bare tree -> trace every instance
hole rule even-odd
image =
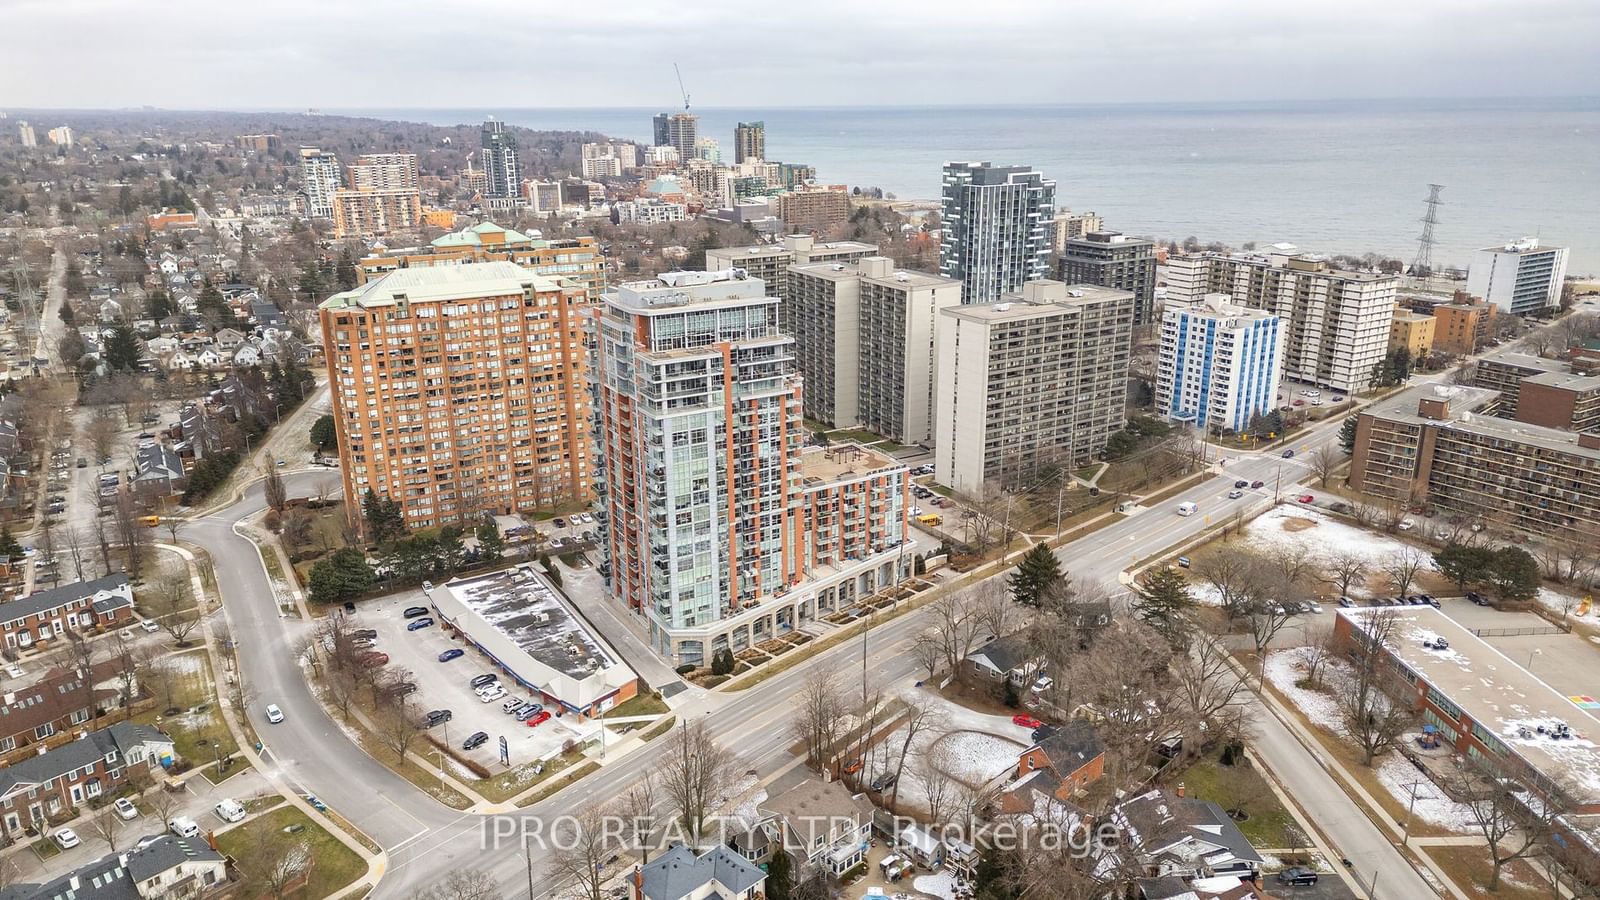
[[[76,579],[80,582],[87,580],[85,573],[85,563],[87,559],[87,538],[80,528],[68,528],[63,531],[63,540],[67,548],[69,556],[74,568]]]
[[[94,701],[95,687],[94,666],[99,655],[99,645],[89,640],[80,632],[76,630],[67,631],[66,656],[70,666],[79,674],[79,701],[84,709],[88,711],[91,721],[95,716]]]
[[[794,734],[805,749],[807,760],[818,769],[826,770],[839,752],[845,708],[840,687],[834,670],[818,665],[809,672],[795,699],[799,709],[792,723]]]
[[[944,643],[937,631],[931,629],[920,633],[912,640],[911,654],[921,667],[927,671],[927,678],[932,679],[945,659]]]
[[[1430,556],[1417,548],[1407,546],[1389,556],[1384,563],[1384,570],[1392,586],[1399,595],[1408,594],[1419,573],[1428,568],[1431,561]]]
[[[1319,480],[1320,487],[1325,489],[1342,462],[1342,454],[1335,450],[1330,445],[1324,445],[1313,452],[1310,457],[1310,468]]]
[[[172,637],[178,647],[188,646],[187,636],[202,622],[198,608],[198,598],[193,597],[191,579],[185,564],[180,561],[164,567],[146,588],[150,605],[154,613],[151,617]]]
[[[425,730],[417,714],[410,704],[401,701],[381,705],[375,717],[378,735],[383,744],[402,762],[415,739]]]
[[[1011,599],[1003,581],[998,578],[991,578],[981,582],[972,589],[971,613],[980,629],[995,637],[1002,637],[1010,633],[1019,618],[1016,603]]]
[[[290,887],[304,877],[308,878],[314,865],[314,854],[307,840],[278,829],[260,828],[252,830],[253,838],[246,857],[240,868],[246,888],[258,895],[270,896],[276,900],[288,896]]]
[[[171,657],[164,657],[151,661],[139,675],[140,680],[147,684],[160,702],[163,710],[171,710],[175,708],[178,688],[182,676]]]
[[[110,457],[122,427],[113,411],[108,407],[98,407],[90,416],[84,428],[85,437],[96,456],[97,460],[104,460]]]
[[[1245,601],[1250,593],[1249,586],[1253,576],[1253,570],[1259,566],[1259,559],[1253,554],[1241,548],[1225,546],[1194,562],[1194,571],[1216,591],[1221,607],[1231,620],[1243,612]]]
[[[310,543],[313,533],[312,514],[304,509],[296,508],[287,511],[283,516],[280,536],[286,548],[292,553],[297,553]]]
[[[945,719],[939,707],[918,698],[908,700],[908,708],[897,736],[901,737],[898,746],[889,748],[893,769],[893,781],[891,785],[888,808],[892,813],[895,809],[898,793],[911,746],[920,735],[943,726]]]
[[[955,798],[957,784],[934,760],[931,753],[923,752],[917,755],[915,768],[931,821],[937,824],[946,824],[951,804]]]
[[[119,839],[125,822],[118,816],[114,807],[109,803],[91,812],[89,819],[90,830],[108,844],[112,853],[117,852]]]
[[[164,826],[169,825],[182,804],[182,798],[176,793],[164,789],[145,794],[143,799],[157,815],[158,819]]]
[[[659,771],[663,792],[676,809],[683,832],[692,839],[699,839],[705,820],[720,789],[735,779],[733,756],[714,740],[704,722],[686,722],[673,733]]]
[[[94,533],[103,575],[109,576],[113,570],[111,559],[111,542],[107,518],[103,515],[97,515],[93,520]]]
[[[1248,605],[1245,617],[1260,665],[1264,667],[1268,648],[1273,640],[1288,623],[1290,616],[1287,607],[1267,596],[1252,599]]]
[[[633,846],[641,852],[641,862],[647,864],[659,825],[655,812],[658,798],[654,776],[650,770],[646,770],[638,782],[634,783],[619,801],[617,812],[624,817],[628,837]]]
[[[150,541],[149,528],[141,521],[141,514],[131,494],[125,491],[119,497],[114,509],[114,523],[121,548],[124,553],[125,567],[130,579],[137,581],[142,573]]]
[[[1364,583],[1369,571],[1368,564],[1363,555],[1352,551],[1341,551],[1333,554],[1323,560],[1322,564],[1327,573],[1324,580],[1336,588],[1340,597],[1349,597],[1354,586]]]
[[[983,626],[974,613],[968,591],[951,591],[941,596],[927,607],[934,622],[933,633],[938,637],[943,655],[945,668],[952,674],[960,673],[962,661],[973,651]]]
[[[1571,810],[1562,789],[1532,791],[1522,781],[1521,772],[1507,765],[1502,757],[1485,754],[1471,754],[1444,776],[1445,786],[1452,795],[1473,797],[1473,801],[1461,804],[1484,840],[1491,857],[1492,873],[1487,888],[1491,892],[1498,891],[1504,867],[1517,860],[1532,858],[1544,850],[1546,842],[1555,830],[1558,817]]]
[[[1215,724],[1219,718],[1235,708],[1245,688],[1244,682],[1236,676],[1228,664],[1226,651],[1207,636],[1192,642],[1187,651],[1177,653],[1171,666],[1172,684],[1170,698],[1183,735],[1184,753],[1198,756],[1204,733],[1216,733]]]
[[[263,480],[263,495],[268,508],[276,512],[282,512],[287,504],[287,488],[281,475],[276,468],[269,463],[266,468],[266,473]]]
[[[337,480],[331,477],[323,477],[317,479],[313,486],[319,506],[326,505],[328,499],[337,488]]]
[[[1375,758],[1396,746],[1404,731],[1414,720],[1413,712],[1407,704],[1396,699],[1407,686],[1397,681],[1392,668],[1386,662],[1387,649],[1397,638],[1398,617],[1393,609],[1374,609],[1354,621],[1355,627],[1351,629],[1350,650],[1353,671],[1335,698],[1339,707],[1341,724],[1363,753],[1363,765],[1372,766]]]
[[[1335,656],[1335,634],[1330,627],[1322,625],[1306,627],[1303,632],[1304,646],[1302,657],[1306,667],[1308,683],[1315,688],[1321,688],[1321,677],[1328,661]]]
[[[563,818],[563,826],[553,838],[548,870],[551,877],[563,885],[570,885],[569,894],[593,900],[602,900],[602,886],[611,876],[603,867],[617,851],[619,834],[607,827],[607,817],[614,814],[596,804],[585,804]]]
[[[440,881],[424,891],[412,895],[411,900],[495,900],[502,895],[498,886],[490,876],[481,870],[457,868],[453,870]]]

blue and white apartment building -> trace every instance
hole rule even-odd
[[[1273,411],[1283,367],[1284,347],[1281,318],[1270,313],[1233,304],[1228,294],[1207,294],[1194,306],[1167,306],[1162,319],[1160,351],[1155,389],[1157,410],[1168,419],[1206,429],[1209,433],[1242,432],[1255,416]]]

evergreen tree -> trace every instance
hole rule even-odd
[[[148,317],[159,320],[173,314],[175,310],[171,297],[164,289],[156,288],[146,297],[145,310]]]
[[[341,603],[358,597],[372,586],[377,578],[360,550],[346,547],[338,549],[329,557],[315,564],[309,574],[309,594],[312,601],[321,604]]]
[[[104,344],[104,360],[114,370],[132,371],[136,368],[142,353],[142,348],[131,326],[121,323],[114,327]]]
[[[787,852],[780,847],[772,856],[768,864],[765,886],[766,895],[771,900],[791,900],[793,889],[793,875],[792,862]]]
[[[446,575],[453,575],[463,564],[465,553],[462,528],[457,525],[448,525],[440,530],[437,540],[438,559]]]
[[[403,514],[399,505],[394,499],[378,496],[370,486],[363,498],[363,512],[368,528],[368,536],[374,543],[383,544],[403,534],[405,529]]]
[[[1517,546],[1507,545],[1494,552],[1488,574],[1488,580],[1501,600],[1516,603],[1532,602],[1538,592],[1542,573],[1537,560],[1526,550]]]
[[[320,269],[316,263],[311,263],[303,270],[299,280],[299,290],[308,300],[317,301],[327,292]]]
[[[1353,454],[1356,436],[1357,424],[1357,417],[1353,415],[1346,418],[1339,431],[1339,440],[1342,448],[1346,454]]]
[[[330,451],[337,448],[337,431],[334,417],[330,414],[325,414],[314,421],[310,431],[310,438],[313,444],[321,451]]]
[[[504,541],[497,523],[491,518],[486,518],[477,528],[475,534],[479,544],[481,559],[490,562],[498,560],[502,557],[504,550]]]
[[[349,246],[346,246],[342,251],[336,270],[336,279],[341,290],[351,290],[356,286],[357,282],[356,262]]]
[[[1441,574],[1457,584],[1458,589],[1465,590],[1467,585],[1487,580],[1494,560],[1494,552],[1486,548],[1450,543],[1433,554],[1434,566]]]
[[[1059,560],[1045,544],[1039,543],[1027,552],[1010,578],[1009,585],[1014,600],[1024,605],[1038,606],[1047,591],[1062,578]]]
[[[1186,646],[1190,625],[1183,616],[1195,603],[1186,579],[1177,569],[1165,567],[1154,572],[1142,587],[1135,591],[1133,607],[1139,618],[1165,637],[1174,646]]]
[[[0,554],[15,558],[23,557],[23,549],[10,530],[9,525],[0,526]]]

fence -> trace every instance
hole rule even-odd
[[[1474,636],[1483,637],[1520,636],[1537,635],[1560,634],[1566,633],[1564,629],[1556,626],[1531,626],[1527,627],[1507,628],[1491,628],[1471,629]]]

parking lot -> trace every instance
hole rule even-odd
[[[505,713],[504,704],[514,698],[527,702],[537,702],[528,691],[516,686],[465,641],[449,637],[438,624],[408,632],[407,625],[423,618],[404,619],[405,608],[429,605],[426,595],[418,589],[359,604],[350,621],[354,629],[369,628],[379,632],[373,649],[390,655],[389,666],[409,669],[418,690],[408,698],[419,716],[433,709],[451,710],[451,720],[431,730],[434,736],[494,772],[499,761],[498,737],[507,737],[510,764],[514,766],[558,755],[567,741],[581,738],[584,733],[557,716],[559,707],[546,704],[553,717],[533,728]],[[508,693],[492,702],[484,703],[469,682],[476,676],[491,673],[500,674]],[[479,730],[486,733],[490,739],[472,751],[461,751],[463,741]],[[461,657],[441,664],[439,654],[452,648],[466,651]]]

